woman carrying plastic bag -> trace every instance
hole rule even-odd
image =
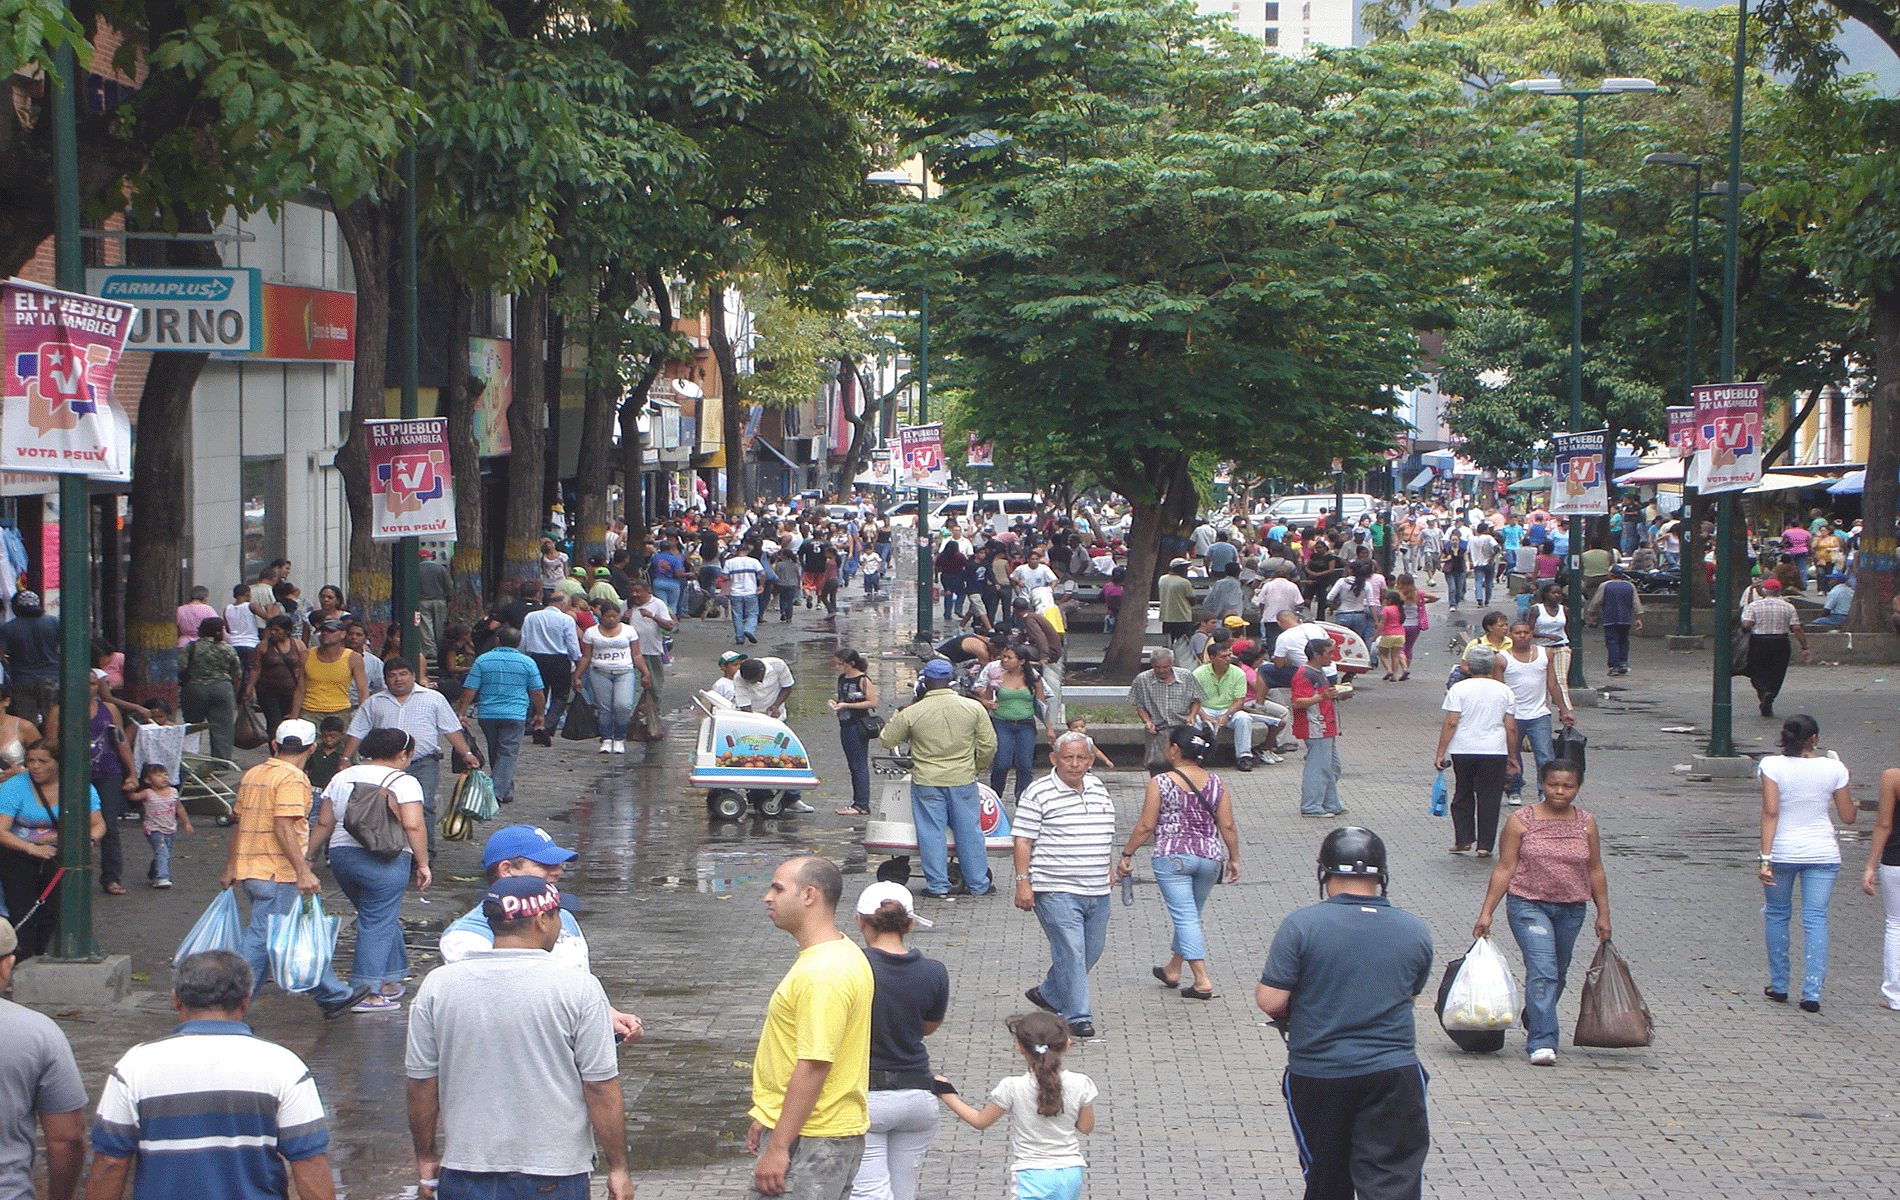
[[[1606,944],[1611,936],[1606,880],[1595,819],[1574,804],[1584,776],[1580,764],[1569,758],[1552,758],[1539,769],[1543,800],[1514,811],[1504,825],[1497,859],[1473,934],[1486,939],[1496,904],[1508,894],[1507,917],[1524,958],[1526,970],[1525,1023],[1530,1061],[1535,1067],[1556,1065],[1558,1033],[1556,1003],[1563,990],[1574,946],[1590,902],[1596,906],[1595,934]]]

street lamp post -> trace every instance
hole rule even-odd
[[[918,626],[915,639],[928,645],[934,642],[932,594],[933,566],[930,545],[928,490],[920,484],[917,488],[917,522],[916,526]],[[929,326],[928,295],[928,269],[919,284],[919,339],[917,425],[926,425],[928,414]],[[889,170],[869,173],[867,182],[879,185],[917,189],[921,199],[928,199],[927,182],[914,180],[904,171]]]
[[[1571,327],[1569,433],[1582,432],[1583,214],[1585,103],[1589,98],[1657,90],[1656,82],[1647,78],[1611,77],[1593,89],[1566,89],[1559,78],[1534,78],[1515,81],[1505,86],[1542,94],[1566,97],[1576,101],[1571,272]],[[1569,581],[1568,640],[1572,648],[1567,683],[1569,687],[1586,687],[1581,652],[1583,595],[1581,558],[1583,539],[1574,527],[1568,540],[1567,573]],[[1606,467],[1614,464],[1615,448],[1606,446]]]

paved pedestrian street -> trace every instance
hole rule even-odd
[[[1858,888],[1870,815],[1843,845],[1846,863],[1831,906],[1831,964],[1820,1015],[1766,1001],[1760,887],[1754,876],[1760,794],[1752,780],[1689,782],[1682,772],[1699,740],[1665,727],[1707,724],[1707,656],[1671,655],[1659,639],[1639,639],[1612,703],[1578,712],[1591,741],[1581,801],[1601,825],[1616,937],[1656,1017],[1656,1045],[1646,1050],[1577,1050],[1567,1042],[1592,944],[1587,922],[1559,1011],[1566,1034],[1555,1069],[1530,1068],[1519,1032],[1498,1055],[1461,1054],[1440,1030],[1429,1006],[1444,961],[1465,952],[1491,863],[1451,853],[1449,821],[1427,815],[1442,680],[1450,662],[1437,613],[1410,683],[1369,683],[1342,710],[1347,818],[1381,833],[1391,852],[1392,898],[1431,926],[1439,959],[1417,1017],[1434,1133],[1425,1194],[1440,1197],[1888,1196],[1900,1194],[1900,1016],[1880,1004],[1881,907]],[[833,694],[827,626],[801,609],[792,625],[762,624],[763,652],[783,654],[799,676],[789,709],[826,782],[809,817],[713,825],[684,775],[695,721],[677,714],[663,762],[608,765],[587,742],[526,749],[517,801],[502,818],[538,823],[582,855],[567,879],[609,997],[645,1020],[645,1040],[621,1049],[635,1185],[645,1200],[742,1195],[751,1167],[743,1149],[751,1054],[768,997],[795,948],[766,918],[760,896],[775,864],[796,851],[831,855],[845,865],[848,901],[871,875],[852,819],[831,814],[850,794],[826,698]],[[1216,888],[1206,919],[1216,999],[1194,1002],[1156,984],[1149,969],[1167,958],[1169,924],[1143,851],[1133,906],[1114,905],[1105,955],[1091,978],[1098,1037],[1074,1047],[1065,1062],[1100,1085],[1086,1194],[1097,1197],[1298,1195],[1298,1161],[1279,1092],[1285,1049],[1252,1000],[1273,928],[1290,909],[1316,900],[1315,849],[1332,823],[1298,816],[1298,755],[1250,774],[1218,771],[1233,789],[1242,845],[1241,882]],[[335,1118],[332,1157],[345,1195],[365,1199],[414,1195],[403,1106],[403,1014],[365,1014],[322,1023],[307,1001],[271,991],[253,1011],[258,1030],[308,1058]],[[1040,929],[1001,895],[923,904],[936,926],[911,942],[948,966],[953,990],[947,1021],[928,1042],[934,1065],[975,1103],[1020,1062],[1002,1025],[1047,966]],[[124,1046],[170,1028],[164,958],[215,888],[225,830],[181,840],[176,889],[97,903],[102,948],[131,954],[145,982],[125,1007],[61,1012],[92,1092]],[[1893,668],[1816,668],[1793,671],[1780,710],[1813,712],[1853,773],[1856,798],[1871,803],[1880,768],[1896,764]],[[923,1198],[1007,1195],[1007,1132],[978,1133],[947,1115],[919,1176]],[[479,897],[479,842],[446,845],[426,904],[412,892],[403,907],[418,976],[431,963],[435,932]],[[918,662],[898,652],[915,616],[895,600],[867,606],[854,593],[837,630],[870,655],[887,711]],[[682,704],[731,634],[722,621],[690,622],[669,680],[669,704]],[[1759,718],[1741,680],[1736,741],[1747,750],[1770,746],[1779,723]],[[1139,810],[1145,775],[1130,770],[1107,775],[1123,836]],[[1499,918],[1500,946],[1522,981],[1521,957]],[[1585,646],[1593,683],[1602,681],[1600,642]],[[327,897],[347,919],[348,906],[326,875]]]

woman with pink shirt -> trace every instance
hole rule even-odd
[[[1474,939],[1489,935],[1495,905],[1508,894],[1507,917],[1524,958],[1526,977],[1524,1020],[1532,1066],[1555,1066],[1558,1035],[1556,1008],[1589,901],[1596,906],[1595,932],[1601,941],[1611,939],[1606,877],[1601,858],[1598,829],[1592,816],[1574,804],[1582,783],[1582,768],[1571,758],[1552,758],[1539,769],[1543,800],[1513,812],[1505,825],[1481,912],[1473,928]]]
[[[197,640],[203,620],[220,617],[218,611],[208,604],[209,589],[201,585],[192,588],[189,602],[176,609],[176,622],[179,633],[177,646],[181,648]]]

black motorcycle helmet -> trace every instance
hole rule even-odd
[[[1368,829],[1354,826],[1336,828],[1326,836],[1319,850],[1317,874],[1320,894],[1324,899],[1326,878],[1331,875],[1366,877],[1376,876],[1380,884],[1381,895],[1385,894],[1389,880],[1385,845],[1380,837]]]

